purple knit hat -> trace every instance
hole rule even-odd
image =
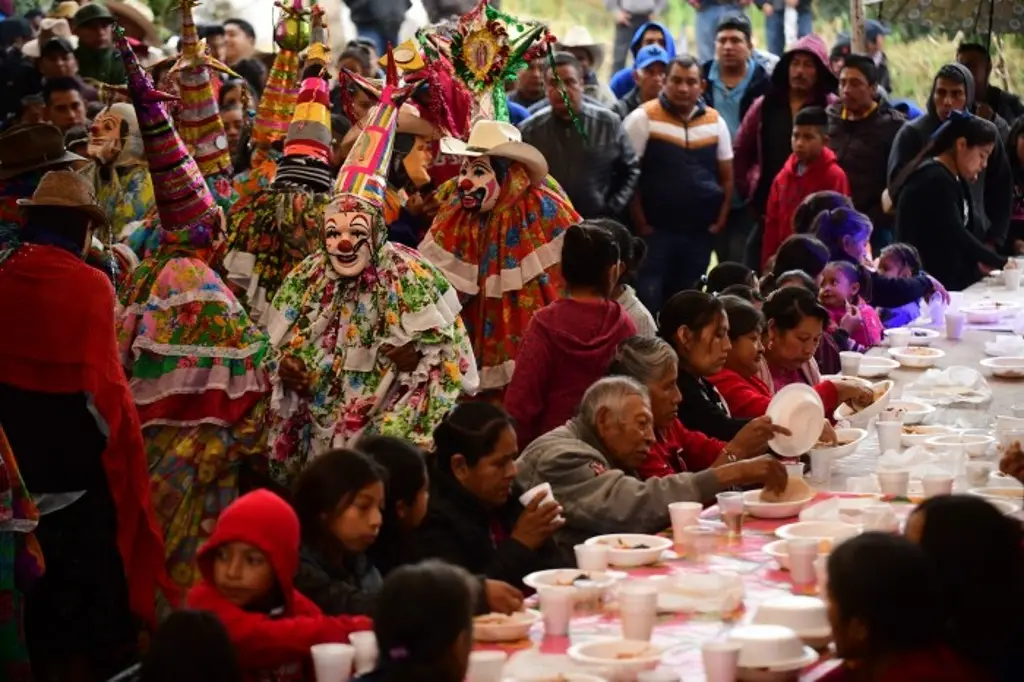
[[[128,78],[128,91],[133,101],[142,136],[161,224],[161,243],[204,248],[210,247],[221,225],[221,215],[195,161],[189,154],[184,143],[173,126],[164,102],[174,98],[156,90],[149,75],[140,65],[121,27],[115,24],[117,47],[124,62]]]

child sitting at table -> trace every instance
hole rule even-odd
[[[436,560],[399,567],[388,576],[379,597],[374,629],[379,651],[378,669],[358,678],[358,682],[461,682],[465,679],[473,643],[473,611],[477,599],[474,580],[464,569]]]
[[[871,289],[870,272],[863,266],[845,261],[831,261],[822,273],[822,280],[819,292],[819,301],[828,312],[832,327],[838,327],[846,331],[854,342],[861,346],[870,347],[880,344],[883,326],[877,313],[865,300],[870,297]]]
[[[887,246],[881,251],[878,266],[878,273],[886,277],[902,279],[915,277],[921,273],[921,263],[920,256],[916,248],[912,245],[900,242]],[[915,321],[921,315],[921,306],[920,301],[913,301],[901,306],[890,308],[880,307],[877,311],[885,327],[889,328],[905,326]]]
[[[211,612],[219,618],[234,645],[247,680],[273,680],[277,682],[301,682],[309,679],[310,647],[319,643],[346,642],[351,632],[370,629],[373,621],[364,617],[326,617],[318,607],[293,587],[293,579],[299,563],[300,526],[296,514],[284,500],[267,490],[258,490],[240,497],[223,511],[210,538],[196,556],[202,579],[190,592],[187,599],[187,607]]]
[[[381,527],[387,474],[379,465],[363,453],[352,450],[340,449],[324,453],[309,463],[296,480],[294,491],[294,505],[300,521],[302,540],[299,569],[295,579],[295,586],[327,614],[367,614],[371,612],[382,583],[380,574],[369,561],[366,552],[376,540]]]

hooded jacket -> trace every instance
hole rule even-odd
[[[753,208],[759,213],[764,211],[773,179],[784,166],[791,151],[790,138],[793,114],[789,105],[789,65],[796,53],[808,54],[816,60],[818,76],[815,89],[805,105],[826,107],[835,101],[838,82],[829,66],[827,46],[820,37],[810,34],[800,39],[781,59],[772,73],[770,91],[755,101],[744,117],[734,143],[734,173],[737,194],[742,197],[751,200]],[[787,130],[785,139],[778,133]]]
[[[516,359],[517,367],[524,368],[514,373],[505,397],[505,407],[514,420],[521,450],[538,437],[560,425],[572,417],[586,389],[597,380],[605,375],[612,357],[621,341],[636,334],[636,328],[631,318],[616,301],[582,301],[571,299],[560,299],[538,311],[531,320]]]
[[[572,561],[574,546],[596,535],[612,533],[657,533],[669,526],[668,503],[678,501],[708,502],[723,489],[714,470],[640,479],[636,472],[623,470],[616,465],[596,433],[577,418],[535,440],[517,460],[517,482],[525,489],[544,483],[551,483],[553,495],[562,507],[566,524],[556,532],[554,539],[563,560]]]
[[[886,186],[886,176],[889,153],[896,137],[906,122],[906,117],[882,100],[871,113],[860,119],[843,118],[843,105],[837,103],[828,107],[829,127],[829,145],[848,178],[854,207],[869,217],[875,229],[890,230],[892,221],[882,207],[881,198]]]
[[[818,158],[813,160],[803,170],[795,154],[791,154],[786,164],[773,181],[766,209],[764,233],[762,244],[761,263],[763,268],[785,239],[793,233],[792,218],[800,203],[812,193],[829,190],[850,196],[850,186],[847,176],[838,163],[835,153],[825,146]]]
[[[225,627],[237,652],[248,682],[271,680],[275,682],[300,681],[308,679],[305,673],[310,647],[319,643],[346,642],[351,632],[371,629],[373,623],[366,617],[325,617],[318,607],[293,587],[293,578],[299,566],[300,525],[296,514],[284,500],[267,490],[259,490],[240,497],[223,511],[210,538],[196,556],[203,580],[190,591],[187,601],[188,607],[214,613]],[[281,608],[269,614],[236,606],[221,594],[213,580],[213,565],[217,548],[230,542],[243,542],[256,547],[266,556],[272,567],[283,598]]]
[[[1006,151],[1001,140],[1008,138],[1006,132],[1002,128],[986,167],[970,187],[970,191],[975,219],[976,236],[989,242],[1002,245],[1009,229],[1013,191],[1013,180]],[[927,113],[904,126],[894,140],[888,162],[888,186],[892,201],[896,206],[902,186],[894,186],[904,168],[923,151],[931,136],[941,124],[934,104],[934,91],[938,78],[955,70],[964,80],[966,88],[967,109],[972,111],[976,102],[974,81],[970,71],[960,64],[947,64],[941,68],[933,81],[932,90],[927,102]]]
[[[666,25],[658,22],[648,22],[639,27],[634,35],[630,45],[630,51],[634,60],[641,46],[640,42],[645,32],[651,28],[657,28],[661,30],[665,38],[665,47],[671,61],[676,55],[676,47],[672,34]],[[616,72],[609,83],[609,87],[616,98],[621,99],[627,95],[635,86],[633,75],[634,67],[630,65]]]

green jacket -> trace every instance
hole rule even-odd
[[[127,82],[127,77],[124,65],[116,49],[112,47],[99,50],[80,45],[74,52],[79,65],[79,75],[83,78],[90,78],[108,84],[123,84]]]

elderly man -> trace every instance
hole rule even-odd
[[[683,473],[641,481],[634,473],[648,456],[655,439],[649,395],[645,387],[631,378],[614,376],[602,379],[590,387],[584,395],[577,418],[539,438],[527,447],[517,462],[517,482],[527,489],[544,482],[551,483],[553,495],[562,507],[566,523],[556,534],[555,541],[564,558],[572,557],[574,545],[594,535],[620,532],[657,533],[670,525],[668,503],[678,501],[710,502],[717,493],[734,486],[762,483],[770,490],[782,490],[786,484],[786,472],[780,461],[768,456],[732,463],[697,473]]]

